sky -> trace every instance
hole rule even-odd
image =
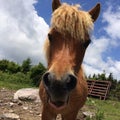
[[[0,59],[7,59],[20,63],[24,60],[29,57],[32,60],[33,64],[37,64],[41,61],[46,67],[46,62],[43,50],[43,45],[50,27],[50,21],[52,12],[51,8],[51,4],[52,0],[0,0]],[[97,21],[95,22],[94,31],[91,37],[92,42],[87,49],[83,63],[83,67],[86,75],[87,74],[88,75],[96,73],[96,74],[101,73],[105,70],[106,74],[113,73],[114,78],[120,80],[120,1],[118,0],[65,0],[61,0],[62,2],[66,2],[70,4],[80,4],[82,9],[86,11],[88,11],[98,3],[98,2],[101,3],[101,10],[100,15]]]

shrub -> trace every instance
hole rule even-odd
[[[32,59],[28,58],[27,59],[23,61],[21,68],[21,71],[24,73],[26,73],[30,71],[31,67],[31,60]]]
[[[25,74],[20,72],[15,74],[3,73],[1,70],[0,73],[0,87],[5,87],[13,89],[18,89],[26,87],[33,87],[32,80],[30,78],[29,74]]]
[[[20,68],[21,69],[19,64],[16,63],[8,60],[0,60],[0,70],[4,72],[15,73],[20,72]]]
[[[30,78],[31,78],[33,83],[35,86],[39,86],[40,82],[42,78],[42,75],[45,73],[46,69],[40,62],[38,65],[32,67],[31,69]]]

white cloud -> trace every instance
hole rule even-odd
[[[48,26],[45,22],[44,19],[38,16],[33,5],[35,2],[36,4],[36,0],[0,0],[0,59],[4,59],[2,58],[13,60],[19,62],[21,62],[28,57],[30,57],[34,63],[38,63],[40,61],[45,64],[45,61],[42,49],[43,44],[48,30]]]
[[[113,6],[109,6],[107,10],[104,12],[103,17],[103,22],[106,22],[107,24],[108,25],[104,28],[108,35],[109,36],[113,39],[118,40],[116,39],[120,39],[120,6],[115,5],[117,6],[114,8],[116,10],[113,10]]]
[[[115,48],[120,47],[120,6],[116,6],[116,10],[113,10],[113,6],[109,4],[109,6],[105,12],[103,14],[103,22],[107,23],[106,24],[106,26],[104,26],[104,29],[107,34],[107,36],[101,36],[98,39],[94,38],[93,42],[88,48],[85,56],[84,63],[84,68],[87,75],[88,75],[92,74],[97,73],[95,74],[102,73],[104,69],[105,70],[108,76],[109,73],[113,73],[114,77],[115,78],[119,80],[120,80],[120,62],[119,60],[115,60],[112,58],[112,54],[111,56],[105,56],[107,52],[110,52],[108,51],[113,49],[111,48],[117,47]],[[119,54],[119,53],[120,52],[116,53]],[[120,50],[119,48],[117,49]]]
[[[91,43],[86,52],[86,53],[84,62],[95,67],[95,68],[99,68],[98,69],[104,66],[106,66],[104,61],[103,60],[102,56],[105,51],[107,51],[107,50],[109,43],[109,39],[103,38],[99,38],[101,39],[93,39],[92,44]]]
[[[108,64],[105,64],[107,63],[103,60],[103,56],[107,50],[109,45],[109,39],[107,39],[103,37],[102,38],[96,39],[94,38],[92,42],[88,48],[85,55],[84,61],[84,65],[85,73],[88,75],[92,74],[93,75],[94,73],[99,74],[97,73],[102,73],[104,69],[105,71],[108,66]]]

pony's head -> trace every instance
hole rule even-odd
[[[43,76],[43,80],[46,90],[48,94],[48,99],[51,105],[55,107],[59,108],[69,102],[69,96],[72,90],[76,87],[77,81],[78,73],[81,67],[85,52],[90,42],[90,33],[93,28],[93,24],[96,20],[99,14],[100,10],[100,4],[98,4],[91,10],[87,12],[80,10],[78,5],[73,6],[66,4],[61,4],[59,0],[53,0],[52,6],[53,12],[51,22],[51,26],[45,45],[46,54],[48,62],[48,70]]]

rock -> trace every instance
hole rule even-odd
[[[9,113],[13,113],[14,111],[10,109],[9,112]]]
[[[40,112],[36,112],[36,115],[40,115]]]
[[[13,107],[14,103],[11,102],[9,103],[10,107]]]
[[[61,114],[58,114],[56,119],[58,120],[62,120]]]
[[[5,92],[8,91],[4,88],[3,87],[0,91],[3,92]]]
[[[22,106],[23,104],[20,100],[17,104],[17,105]]]
[[[13,99],[12,102],[14,103],[18,103],[20,101],[16,99]]]
[[[23,106],[23,108],[24,110],[28,110],[28,107],[27,106]]]
[[[3,103],[3,100],[0,100],[0,103]]]
[[[0,120],[20,120],[20,118],[17,114],[13,113],[6,113],[0,116]]]
[[[15,100],[18,99],[22,101],[31,101],[40,102],[39,93],[39,89],[29,88],[23,88],[25,89],[21,89],[17,91],[14,95],[14,98]]]
[[[83,112],[83,114],[86,118],[87,117],[93,118],[95,115],[95,113],[94,112],[86,111],[87,112]]]
[[[40,112],[39,116],[42,117],[42,114]]]

